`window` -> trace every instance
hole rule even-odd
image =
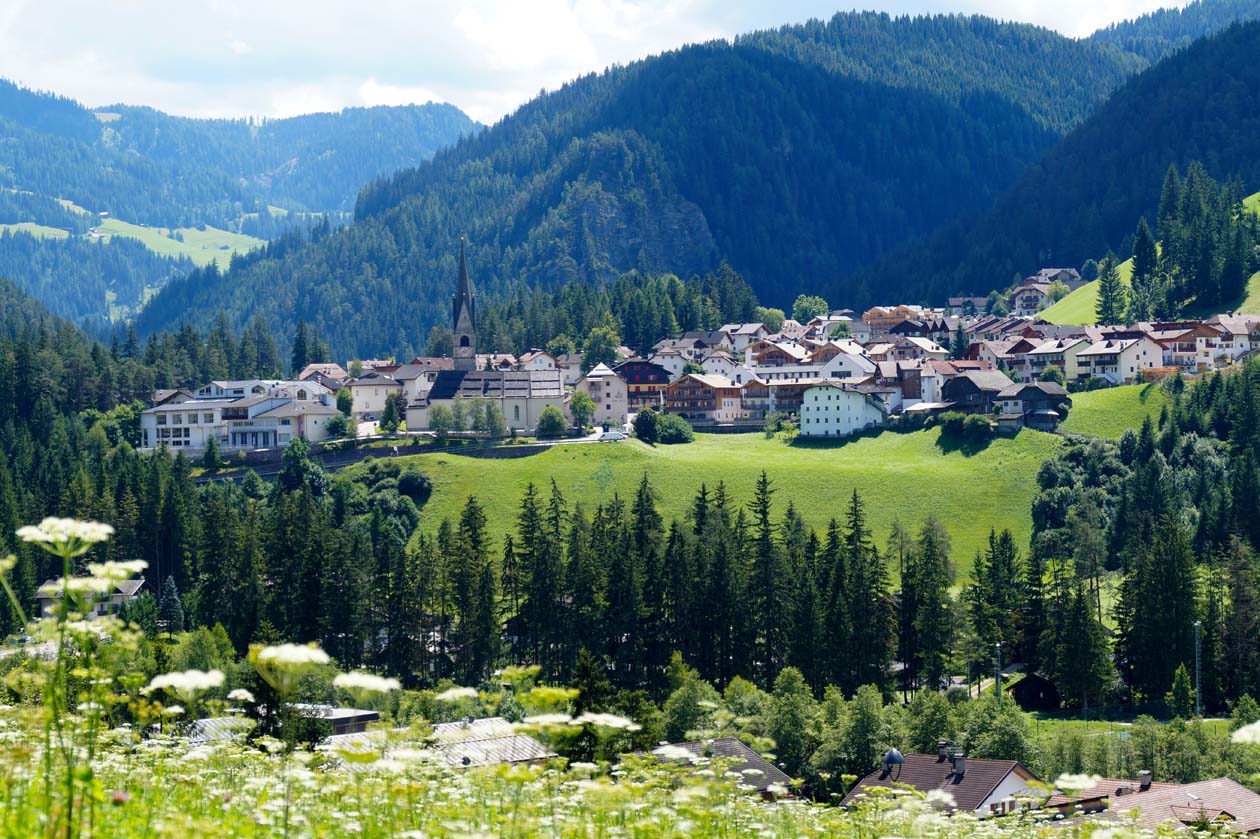
[[[182,425],[182,414],[172,414],[172,425]]]
[[[203,424],[212,424],[214,420],[213,418],[214,416],[212,412],[208,412],[203,415]]]

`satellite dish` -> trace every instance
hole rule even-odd
[[[890,767],[893,765],[899,765],[904,764],[905,760],[901,752],[897,748],[892,748],[887,751],[883,757],[883,762],[886,767]]]

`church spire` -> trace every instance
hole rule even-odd
[[[475,298],[468,272],[465,251],[465,242],[461,237],[457,289],[452,302],[452,323],[455,369],[460,370],[474,370],[476,366],[476,337]]]

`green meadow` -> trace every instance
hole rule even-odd
[[[789,502],[797,506],[809,526],[823,530],[832,517],[841,518],[854,488],[861,495],[878,542],[883,544],[895,519],[915,529],[930,515],[945,522],[953,540],[953,557],[963,569],[987,538],[990,527],[1011,529],[1020,544],[1026,544],[1030,534],[1030,512],[1039,465],[1061,445],[1057,436],[1025,430],[1013,438],[997,438],[975,451],[942,446],[937,428],[909,433],[886,431],[832,444],[790,443],[756,434],[699,434],[692,444],[650,447],[638,441],[558,446],[523,458],[480,458],[445,452],[408,457],[433,479],[434,492],[422,512],[422,529],[433,531],[444,517],[454,520],[469,496],[476,496],[486,508],[490,531],[498,538],[513,529],[520,498],[530,481],[546,493],[553,478],[568,501],[590,509],[618,494],[629,499],[646,473],[655,491],[659,506],[667,520],[683,516],[702,482],[712,491],[722,481],[735,502],[742,505],[751,499],[755,482],[763,469],[773,482],[776,517],[781,517]],[[352,477],[362,466],[346,470]]]
[[[1157,420],[1161,410],[1169,401],[1169,394],[1161,385],[1153,384],[1123,386],[1072,395],[1073,404],[1068,416],[1059,427],[1065,433],[1093,435],[1110,439],[1118,439],[1129,429],[1139,429],[1147,415]]]

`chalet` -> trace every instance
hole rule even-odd
[[[556,360],[550,353],[543,350],[531,349],[520,356],[517,360],[516,369],[530,371],[550,371],[559,369]]]
[[[888,405],[868,390],[838,382],[829,382],[809,387],[805,390],[800,408],[800,435],[808,437],[842,437],[885,424],[888,414]]]
[[[719,330],[727,335],[734,353],[739,354],[751,343],[764,340],[770,335],[769,330],[761,323],[739,323],[737,324],[726,324]]]
[[[193,391],[182,389],[159,389],[154,392],[151,400],[154,407],[170,404],[175,404],[190,401],[195,397]]]
[[[997,370],[964,372],[945,382],[942,391],[942,401],[951,403],[955,409],[965,412],[986,414],[992,412],[995,401],[999,394],[1012,384],[1011,380],[1004,374]]]
[[[1077,270],[1069,268],[1044,268],[1024,279],[1025,284],[1031,282],[1050,284],[1056,282],[1061,282],[1071,290],[1074,290],[1085,284]]]
[[[668,370],[657,364],[643,359],[633,358],[619,363],[613,366],[613,371],[626,382],[627,388],[628,409],[633,412],[649,407],[660,407],[663,403],[663,395],[672,378]]]
[[[1082,337],[1045,340],[1026,354],[1027,367],[1026,371],[1030,381],[1038,380],[1048,367],[1057,367],[1067,381],[1076,380],[1079,376],[1079,369],[1077,363],[1077,353],[1090,346],[1090,341]]]
[[[700,363],[706,374],[723,376],[740,383],[734,374],[736,368],[743,367],[742,362],[732,354],[722,351],[714,351],[705,356]]]
[[[593,420],[596,425],[608,424],[619,427],[624,425],[629,411],[628,388],[627,383],[605,364],[599,363],[578,382],[574,392],[584,392],[591,398],[595,405]]]
[[[874,332],[886,332],[895,325],[903,321],[916,318],[922,315],[923,311],[921,307],[917,306],[898,305],[891,307],[873,307],[862,314],[862,319],[870,328]]]
[[[742,419],[741,387],[724,377],[701,374],[686,374],[668,386],[664,394],[664,401],[667,410],[688,420],[716,422],[731,422]]]
[[[311,363],[302,369],[297,378],[304,381],[314,379],[321,381],[328,380],[343,382],[350,378],[350,374],[341,365],[334,363]]]
[[[772,342],[768,341],[758,341],[748,346],[745,351],[745,363],[752,367],[760,368],[802,364],[809,355],[809,350],[799,342],[791,341]]]
[[[648,361],[668,372],[669,381],[673,381],[680,377],[684,374],[687,363],[693,360],[691,356],[674,347],[669,346],[657,349],[649,356]]]
[[[1024,281],[1026,282],[1011,293],[1011,311],[1018,315],[1032,315],[1041,310],[1049,299],[1050,283]]]
[[[948,358],[949,353],[928,337],[903,337],[894,344],[890,353],[891,358],[898,360],[924,359],[929,358],[941,360]]]
[[[741,390],[741,405],[744,416],[748,419],[763,419],[770,410],[770,386],[765,382],[754,378],[743,383]]]
[[[767,340],[774,341],[799,340],[805,337],[810,332],[808,327],[789,317],[781,324],[779,332],[773,335],[767,336]]]
[[[1041,430],[1052,431],[1065,415],[1072,402],[1065,389],[1057,383],[1034,382],[1021,384],[1013,384],[1000,392],[996,397],[999,408],[999,429],[1014,430],[1024,426]]]
[[[1137,381],[1144,371],[1163,366],[1163,349],[1148,338],[1107,339],[1094,343],[1077,353],[1078,377],[1082,379],[1093,377],[1104,379],[1114,384],[1129,384]]]
[[[972,314],[983,312],[987,304],[987,297],[973,297],[961,296],[948,298],[948,312],[954,315],[963,315]]]
[[[1222,355],[1230,359],[1237,360],[1247,353],[1260,349],[1260,316],[1250,315],[1218,314],[1205,321],[1205,325],[1218,329],[1221,333],[1218,349]]]
[[[924,793],[936,791],[948,793],[953,803],[945,808],[950,811],[970,812],[982,818],[1004,814],[1021,807],[1016,797],[1030,790],[1030,784],[1039,779],[1018,761],[968,758],[960,753],[951,753],[947,743],[941,742],[937,755],[919,754],[902,755],[897,749],[891,749],[883,756],[882,767],[859,780],[841,802],[841,806],[848,806],[878,788],[890,789],[898,785],[907,786]]]
[[[1216,367],[1218,358],[1222,360],[1229,358],[1229,351],[1221,345],[1229,343],[1228,336],[1224,329],[1197,322],[1153,323],[1146,334],[1163,349],[1162,366],[1175,367],[1187,372],[1201,372]]]
[[[1137,781],[1102,777],[1093,787],[1069,794],[1057,793],[1048,800],[1045,807],[1065,814],[1079,812],[1092,814],[1096,817],[1120,819],[1136,818],[1139,827],[1155,832],[1167,828],[1192,830],[1212,825],[1230,834],[1260,834],[1260,796],[1229,778],[1218,778],[1185,784],[1152,781],[1151,771],[1142,771]]]
[[[475,354],[475,364],[477,370],[506,371],[516,369],[517,359],[514,355],[506,353]]]
[[[145,587],[145,578],[137,578],[114,582],[112,587],[107,593],[99,594],[92,613],[97,616],[115,613],[138,598]],[[57,579],[48,579],[37,591],[36,598],[40,614],[46,617],[54,615],[57,610],[57,606],[63,595],[62,583]]]

